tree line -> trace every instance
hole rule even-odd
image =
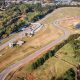
[[[59,49],[60,49],[66,44],[73,40],[78,38],[79,36],[80,38],[80,34],[74,34],[70,36],[69,37],[69,38],[65,40],[58,45],[57,44],[53,50],[51,50],[38,59],[32,63],[31,67],[33,71],[34,70],[36,69],[45,63],[45,61],[54,56]]]
[[[1,12],[1,16],[0,20],[2,23],[0,26],[0,39],[5,38],[11,34],[12,33],[18,30],[18,29],[26,24],[31,24],[29,23],[34,22],[42,18],[49,13],[53,11],[54,7],[53,9],[53,6],[46,5],[45,7],[41,7],[43,6],[39,3],[35,3],[37,4],[21,4],[15,5],[17,4],[13,5],[12,5],[2,13]],[[22,21],[20,21],[20,17],[17,17],[22,15],[22,14],[26,15],[26,18]],[[28,14],[29,14],[31,15],[29,17]],[[30,13],[34,13],[35,14],[33,14]],[[36,15],[35,12],[37,13]],[[31,17],[32,16],[34,17]]]

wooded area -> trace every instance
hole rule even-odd
[[[35,3],[37,4],[22,4],[14,5],[14,4],[9,7],[6,11],[2,11],[0,14],[0,39],[5,38],[11,34],[12,33],[18,31],[18,29],[24,26],[24,25],[28,25],[32,22],[34,22],[42,18],[46,15],[52,11],[53,11],[54,7],[53,9],[53,6],[46,5],[48,6],[42,7],[43,6],[39,3]],[[27,17],[22,17],[22,15],[25,15]],[[22,18],[24,19],[21,19]]]

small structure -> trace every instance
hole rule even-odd
[[[16,44],[20,46],[22,46],[24,43],[24,41],[21,41],[21,40],[16,43]]]
[[[80,23],[79,23],[75,25],[76,30],[77,29],[80,29]]]
[[[21,30],[23,31],[27,28],[23,28]]]
[[[31,23],[31,26],[26,28],[25,31],[25,35],[31,37],[42,28],[43,28],[43,25],[39,23]]]
[[[32,25],[32,30],[34,33],[38,32],[42,27],[43,29],[43,25],[39,23],[32,23],[33,27]]]
[[[10,48],[14,47],[15,44],[13,42],[9,42],[9,46]]]

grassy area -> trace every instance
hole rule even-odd
[[[17,77],[25,77],[27,73],[28,74],[31,73],[34,77],[35,80],[51,80],[52,77],[56,77],[56,79],[57,80],[57,78],[58,78],[64,75],[66,71],[67,71],[71,68],[74,68],[75,70],[75,66],[73,65],[78,65],[76,64],[80,63],[80,61],[77,61],[74,56],[75,55],[72,47],[69,43],[67,44],[57,52],[55,56],[49,59],[41,66],[36,69],[37,70],[31,71],[31,66],[30,68],[31,64],[26,65],[18,70],[16,72],[10,80],[14,80],[14,78],[17,80]],[[9,77],[8,78],[9,80]]]
[[[16,36],[17,35],[19,34],[17,33],[14,34],[7,38],[3,40],[2,40],[0,45],[4,44],[5,43]]]
[[[60,37],[62,33],[62,32],[52,26],[54,25],[50,24],[55,20],[59,18],[67,17],[67,16],[71,17],[74,16],[78,16],[80,13],[80,8],[74,7],[68,8],[70,7],[66,8],[68,7],[64,8],[61,8],[56,10],[41,20],[37,22],[39,22],[43,24],[47,27],[47,29],[42,31],[42,30],[35,35],[35,36],[31,38],[26,38],[22,40],[25,40],[26,42],[22,47],[14,48],[13,49],[7,48],[1,52],[0,53],[5,54],[3,53],[8,53],[6,54],[2,57],[0,57],[1,61],[0,59],[1,62],[0,65],[1,69],[0,67],[1,71],[5,66],[6,69],[6,65],[8,65],[9,63],[9,65],[14,63],[26,56],[27,56],[33,52],[34,51],[45,45],[54,40]],[[41,80],[49,80],[52,77],[49,77],[49,73],[52,74],[59,76],[60,76],[67,70],[71,67],[75,67],[74,66],[69,64],[69,63],[63,61],[59,58],[65,58],[66,60],[69,59],[71,63],[72,62],[74,61],[76,65],[76,62],[73,57],[73,61],[71,58],[73,53],[71,53],[67,53],[68,56],[66,56],[65,52],[69,50],[64,49],[66,50],[63,55],[63,52],[57,53],[60,55],[56,55],[61,57],[57,58],[55,57],[50,59],[42,66],[44,67],[41,67],[35,71],[33,72],[35,77],[40,76],[42,74],[44,75],[41,78]],[[28,73],[28,69],[30,70],[29,66],[28,68],[23,70],[22,72],[25,73],[27,71]],[[59,72],[62,72],[59,75],[57,74],[56,73],[58,70],[59,68]],[[54,71],[52,73],[51,70],[54,70],[55,70],[55,74],[54,73]],[[68,44],[66,48],[70,49],[68,48],[69,46]],[[40,72],[42,72],[43,70],[44,74]],[[70,54],[72,55],[70,56],[69,54]],[[62,65],[61,66],[61,67],[58,66]],[[62,69],[66,68],[65,69],[65,70]],[[47,78],[48,76],[49,78],[49,79]],[[36,49],[33,48],[35,47]],[[68,57],[69,55],[70,57]],[[51,69],[50,67],[51,65]],[[57,69],[56,67],[57,65]],[[63,65],[65,66],[62,66]],[[41,74],[38,74],[39,73]],[[45,78],[46,76],[46,79]]]
[[[49,18],[44,20],[43,22],[45,23],[48,22],[46,23],[53,22],[53,20],[55,20],[59,18],[70,17],[75,16],[79,16],[80,12],[80,8],[78,7],[64,7],[66,8],[62,7],[64,8],[59,8],[55,10],[52,14],[52,15],[49,16]],[[72,13],[73,13],[73,14],[72,15]]]
[[[0,54],[2,54],[4,55],[0,57],[0,71],[1,71],[5,68],[12,64],[25,57],[31,54],[42,47],[46,45],[52,41],[56,39],[60,36],[60,32],[59,31],[57,32],[58,33],[52,31],[55,31],[55,28],[54,28],[50,26],[51,27],[44,27],[43,29],[36,33],[36,35],[34,35],[34,36],[30,38],[31,37],[26,37],[21,40],[24,40],[26,42],[23,46],[19,47],[20,46],[16,46],[13,48],[6,47],[4,50],[0,51]],[[53,38],[53,35],[55,35],[55,33],[56,33],[56,37],[55,36]],[[50,33],[47,32],[51,31],[50,32]],[[51,37],[48,37],[49,36]]]
[[[30,22],[32,18],[33,20],[34,16],[35,16],[39,14],[39,12],[32,12],[34,13],[30,12],[27,14],[27,18],[28,18]]]

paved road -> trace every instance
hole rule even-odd
[[[68,38],[70,34],[70,32],[67,28],[59,26],[59,22],[64,20],[67,19],[71,19],[69,18],[62,18],[64,19],[59,19],[55,21],[54,21],[53,25],[55,25],[55,27],[63,31],[64,31],[64,33],[61,37],[54,41],[42,48],[30,55],[25,58],[10,66],[4,70],[0,73],[0,80],[4,80],[9,73],[23,65],[28,63],[33,60],[33,59],[37,57],[41,54],[42,54],[42,52],[49,50],[49,49],[58,44],[62,41]],[[75,18],[75,17],[74,16],[74,18]],[[78,16],[78,18],[79,18],[79,17]]]

